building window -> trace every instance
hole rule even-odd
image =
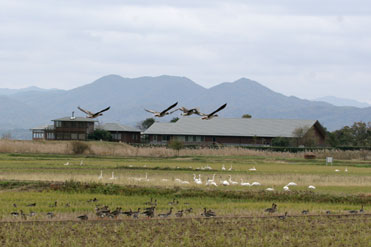
[[[216,137],[212,137],[212,142],[216,142]]]
[[[62,127],[62,122],[60,121],[55,121],[55,127]]]
[[[78,134],[76,133],[71,133],[71,139],[73,140],[77,140],[78,138]]]
[[[188,136],[185,136],[185,142],[188,142]]]
[[[121,140],[121,133],[113,133],[112,136],[113,139],[116,140]]]
[[[79,140],[85,140],[86,139],[86,135],[84,134],[79,134]]]
[[[47,133],[47,139],[52,140],[54,140],[55,139],[54,134],[55,133]]]

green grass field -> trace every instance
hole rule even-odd
[[[30,242],[30,246],[92,246],[122,243],[123,246],[161,246],[247,246],[274,246],[303,246],[307,245],[322,246],[331,242],[338,246],[347,246],[355,240],[353,246],[366,246],[370,239],[363,227],[370,228],[371,194],[371,161],[356,160],[335,160],[333,166],[326,166],[324,160],[312,160],[250,156],[200,156],[160,158],[138,157],[111,157],[35,154],[0,154],[0,236],[9,235],[9,237],[0,239],[4,246],[19,246],[35,233],[41,234],[40,241]],[[123,211],[131,209],[144,208],[151,198],[158,200],[154,215],[167,212],[173,206],[174,212],[191,208],[193,212],[185,214],[182,221],[172,215],[166,221],[155,218],[148,220],[143,214],[137,219],[121,215],[114,219],[101,218],[96,215],[95,207],[106,205],[112,210],[120,206]],[[222,180],[228,180],[230,175],[235,182],[259,182],[262,186],[221,185]],[[204,219],[201,215],[204,207],[214,210],[217,216],[228,218]],[[274,202],[278,204],[277,211],[271,215],[263,211]],[[217,186],[205,186],[206,180],[214,175]],[[85,213],[90,220],[78,223],[76,217]],[[363,204],[365,213],[358,213],[350,217],[349,210],[359,210]],[[202,186],[193,182],[193,173],[202,178]],[[284,191],[283,186],[290,182],[295,182],[298,186],[291,186],[289,191]],[[19,212],[24,211],[25,217],[13,217],[10,212]],[[276,218],[286,212],[291,216],[283,220]],[[50,238],[45,238],[49,227],[53,227]],[[309,210],[309,216],[301,217],[302,210]],[[90,238],[80,238],[78,233],[85,233]],[[13,232],[20,229],[24,232],[18,236]],[[274,192],[265,191],[267,187],[274,187]],[[179,204],[168,205],[174,198]],[[47,212],[53,212],[54,218],[47,217]],[[315,185],[315,190],[308,189],[308,185]],[[96,197],[97,202],[87,202]],[[36,203],[35,207],[27,207],[32,203]],[[249,171],[254,166],[257,171]],[[115,179],[110,179],[113,171]],[[180,179],[189,183],[179,183]],[[107,231],[107,235],[98,234]],[[102,170],[103,178],[99,178]],[[331,211],[329,216],[325,211]],[[339,238],[334,240],[335,235]]]

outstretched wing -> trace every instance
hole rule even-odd
[[[165,113],[176,106],[178,103],[177,101],[176,103],[175,103],[166,109],[161,112],[161,115]]]
[[[78,106],[77,108],[81,111],[87,114],[88,115],[94,115],[92,112],[85,110]]]
[[[196,114],[200,116],[206,116],[208,115],[200,112],[199,108],[195,108],[193,109],[192,109],[194,114]]]
[[[94,114],[95,115],[97,115],[110,109],[110,106]]]
[[[227,103],[225,103],[225,104],[221,106],[216,110],[208,115],[209,116],[211,116],[218,112],[226,107]]]
[[[183,110],[180,108],[178,108],[170,112],[168,113],[171,114],[179,110]]]
[[[157,112],[152,110],[144,109],[146,111],[153,114],[156,114]]]

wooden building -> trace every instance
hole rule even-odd
[[[302,128],[305,132],[302,136],[311,135],[315,145],[320,146],[325,144],[325,131],[321,125],[317,120],[274,119],[232,118],[216,118],[209,120],[201,120],[200,118],[188,117],[184,117],[173,123],[166,123],[156,122],[143,133],[150,144],[167,144],[170,140],[174,139],[182,141],[186,145],[208,145],[212,144],[235,145],[272,145],[272,139],[277,137],[292,138],[296,138],[295,130]]]
[[[105,124],[97,126],[97,129],[102,129],[111,133],[113,141],[118,141],[128,143],[140,143],[141,139],[141,131],[135,128],[116,123],[105,123]]]

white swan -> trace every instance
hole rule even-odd
[[[274,188],[266,188],[266,191],[274,191]]]
[[[223,163],[221,170],[222,169],[224,172],[226,169],[224,165]]]
[[[85,165],[83,163],[83,159],[82,161],[81,159],[80,166]]]
[[[117,179],[114,175],[114,172],[112,172],[112,174],[111,178],[108,178],[112,180]]]
[[[252,168],[250,168],[249,171],[256,171],[256,168],[254,167]]]
[[[98,180],[104,179],[103,178],[103,173],[101,169],[101,172],[98,178]]]
[[[241,181],[240,185],[243,186],[251,186],[251,184],[247,182],[243,182],[243,180],[241,177]]]
[[[226,180],[225,180],[220,183],[224,186],[228,186],[231,184]]]
[[[294,182],[290,182],[285,186],[296,186],[298,185]]]
[[[310,185],[309,184],[308,189],[316,189],[316,187],[312,185]]]
[[[253,186],[260,186],[262,185],[258,182],[254,182],[250,185]]]
[[[347,166],[344,171],[347,172],[348,172]]]
[[[228,180],[231,185],[237,185],[238,183],[239,182],[233,181],[232,182],[231,175],[229,175],[229,180]]]
[[[67,162],[63,165],[67,166],[71,163]]]
[[[287,185],[282,188],[286,191],[290,191],[289,187]]]
[[[339,169],[335,169],[335,172],[339,172],[340,170]]]
[[[232,171],[232,164],[228,170],[231,171]]]

